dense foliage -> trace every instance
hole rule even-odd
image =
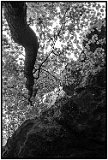
[[[79,56],[79,58],[77,61],[69,63],[68,64],[65,68],[63,78],[64,76],[64,82],[65,82],[64,86],[64,90],[66,90],[67,89],[69,93],[69,88],[71,87],[70,91],[71,90],[75,91],[75,88],[82,87],[84,87],[91,84],[88,82],[88,78],[90,81],[90,77],[94,76],[106,66],[106,21],[104,18],[103,20],[99,20],[95,25],[90,26],[90,30],[89,28],[86,34],[85,32],[82,43],[83,49],[83,50]]]
[[[2,24],[3,24],[2,29],[2,71],[3,85],[2,89],[3,97],[2,95],[3,113],[3,133],[4,139],[8,138],[24,120],[32,117],[39,116],[43,110],[45,110],[53,105],[56,100],[57,105],[61,105],[67,102],[67,97],[64,93],[63,90],[69,95],[73,96],[77,94],[79,87],[84,87],[91,83],[92,86],[92,77],[102,70],[105,66],[106,60],[106,33],[105,10],[106,8],[105,3],[92,2],[65,2],[27,2],[27,19],[28,23],[34,30],[38,36],[39,40],[39,49],[35,65],[34,72],[35,82],[35,86],[38,90],[36,97],[32,98],[33,106],[28,105],[27,96],[27,91],[25,87],[25,79],[23,74],[24,68],[24,57],[25,53],[23,48],[14,42],[11,38],[10,31],[4,16],[3,15]],[[61,99],[62,95],[64,95],[64,100]],[[59,91],[54,91],[56,87]],[[3,6],[2,8],[2,16],[3,14]],[[60,85],[62,86],[60,89]]]

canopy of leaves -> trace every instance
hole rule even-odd
[[[65,91],[66,89],[66,85],[68,89],[69,88],[74,89],[79,86],[79,87],[83,86],[83,87],[87,85],[87,81],[88,77],[95,75],[105,67],[106,63],[106,20],[104,19],[100,20],[99,18],[99,21],[94,25],[90,26],[90,27],[86,33],[84,34],[82,43],[83,49],[83,50],[79,56],[79,57],[78,61],[69,63],[68,64],[62,74],[63,74],[64,84]]]

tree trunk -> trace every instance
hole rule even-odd
[[[24,74],[27,79],[26,84],[27,89],[29,90],[29,93],[32,97],[32,91],[34,83],[33,70],[36,59],[37,54],[39,46],[39,44],[36,36],[32,29],[27,25],[26,18],[26,12],[27,8],[25,2],[5,2],[5,17],[8,23],[11,33],[11,35],[14,41],[19,44],[23,46],[25,49],[26,54],[25,55],[25,61],[24,70]]]

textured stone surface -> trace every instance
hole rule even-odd
[[[95,158],[100,159],[107,158],[106,149],[106,91],[104,87],[98,92],[99,85],[95,89],[91,87],[82,88],[74,97],[70,98],[64,103],[60,106],[54,106],[41,114],[38,118],[27,120],[15,131],[12,137],[8,139],[7,143],[3,149],[2,154],[2,158],[23,158],[21,159],[28,158],[35,158],[33,159],[42,158],[46,159],[49,158],[53,159],[58,158],[74,158],[93,159]],[[99,78],[99,75],[96,77]],[[96,81],[98,82],[98,78]]]

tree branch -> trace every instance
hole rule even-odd
[[[24,70],[24,74],[27,79],[26,83],[26,87],[28,90],[31,96],[32,96],[34,82],[33,71],[34,66],[36,59],[39,46],[38,40],[36,35],[33,30],[29,27],[26,20],[27,12],[27,7],[25,2],[21,2],[17,1],[15,2],[9,1],[4,3],[5,5],[5,12],[4,12],[6,20],[7,20],[11,33],[11,35],[14,41],[20,45],[22,45],[25,49],[25,57]]]
[[[34,73],[33,74],[38,70],[40,70],[42,66],[47,60],[49,57],[51,53],[51,51],[49,54],[44,60],[40,65],[39,63],[39,68],[34,70],[36,71],[32,72]]]
[[[52,74],[47,70],[43,68],[41,69],[46,72],[56,79],[56,81],[60,81],[60,79],[56,77],[56,76]]]

